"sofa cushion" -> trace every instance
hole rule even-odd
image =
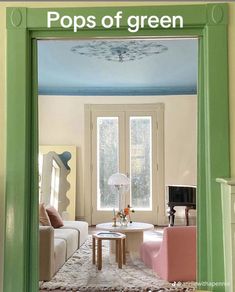
[[[78,248],[78,231],[73,229],[64,229],[60,228],[54,230],[55,238],[56,239],[63,239],[66,243],[66,259],[67,259],[72,256],[72,255]]]
[[[56,273],[62,266],[65,263],[66,259],[66,241],[63,239],[55,238],[54,241],[54,273]]]
[[[55,228],[59,228],[63,226],[63,221],[60,215],[56,209],[52,206],[48,206],[46,209],[46,211],[50,219],[51,225]]]
[[[39,223],[44,226],[51,226],[51,223],[45,207],[44,203],[40,203],[39,206]]]
[[[59,229],[73,229],[78,231],[78,235],[79,239],[78,238],[79,247],[87,240],[88,236],[88,223],[84,221],[63,221],[64,225],[64,226]]]

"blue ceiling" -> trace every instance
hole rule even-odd
[[[184,94],[195,94],[197,91],[198,40],[194,39],[162,39],[153,41],[167,48],[164,52],[145,56],[141,59],[130,61],[119,62],[115,61],[109,61],[103,58],[102,53],[102,46],[98,42],[96,56],[90,56],[89,48],[94,41],[60,40],[42,40],[38,41],[38,75],[39,94],[44,95],[161,95]],[[76,46],[82,46],[82,54],[72,52],[71,49]],[[151,42],[154,40],[145,40],[146,45]],[[117,47],[117,40],[115,44]]]

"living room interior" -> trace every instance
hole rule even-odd
[[[41,224],[50,226],[40,226],[40,289],[79,288],[83,287],[103,290],[109,286],[115,288],[140,287],[180,289],[195,289],[196,271],[196,197],[197,175],[197,102],[198,42],[197,38],[152,38],[148,39],[38,40],[38,87],[39,127],[39,193],[40,209],[45,216],[49,215],[49,223],[42,220]],[[115,262],[115,254],[121,254],[113,248],[112,240],[102,241],[101,261],[99,252],[92,265],[92,254],[94,247],[91,243],[91,236],[96,243],[95,236],[101,232],[125,235],[127,254],[121,261],[122,270]],[[172,272],[165,261],[167,254],[161,253],[160,246],[178,250],[178,258],[173,259],[170,266],[186,257],[186,269],[176,265]],[[73,273],[79,270],[89,276],[75,277]],[[54,220],[57,215],[54,207],[60,215],[59,222]],[[112,183],[112,179],[121,180],[119,188],[117,182]],[[128,228],[135,228],[136,232],[128,232]],[[167,234],[176,230],[179,234]],[[128,220],[124,224],[122,217]]]

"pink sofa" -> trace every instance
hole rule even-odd
[[[161,278],[170,282],[177,281],[196,281],[196,226],[178,226],[176,227],[168,227],[164,229],[162,242],[153,241],[145,242],[141,245],[140,254],[141,258],[146,265],[154,270]]]

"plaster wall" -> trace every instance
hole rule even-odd
[[[90,133],[85,133],[84,118],[84,104],[111,104],[156,103],[164,103],[165,110],[164,110],[165,154],[165,185],[196,185],[197,161],[197,132],[196,128],[197,118],[197,96],[193,95],[189,96],[122,96],[107,96],[103,97],[97,96],[92,97],[84,96],[39,96],[39,142],[43,145],[77,145],[77,204],[76,213],[77,217],[83,217],[85,213],[84,196],[84,167],[85,161],[84,156],[85,146],[84,144],[85,136]]]

